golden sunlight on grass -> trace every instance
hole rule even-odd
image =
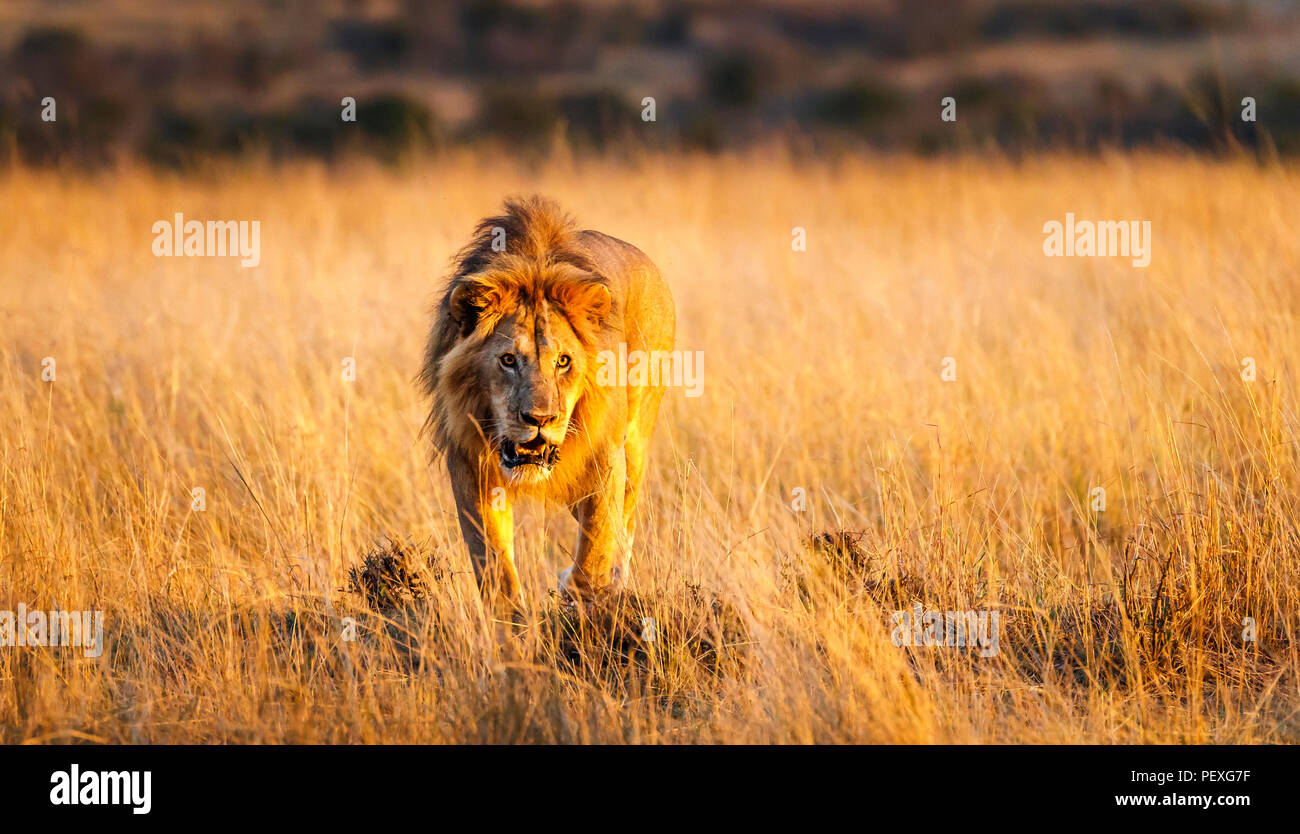
[[[3,330],[0,334],[0,606],[103,610],[107,648],[97,659],[73,649],[0,650],[0,742],[92,738],[120,742],[1262,742],[1298,741],[1300,555],[1296,385],[1300,357],[1300,243],[1295,226],[1297,170],[1175,158],[810,162],[754,156],[549,165],[533,172],[479,157],[450,158],[401,170],[250,167],[191,177],[128,170],[98,176],[12,171],[0,180]],[[415,386],[429,305],[451,254],[505,194],[537,191],[557,198],[585,224],[638,244],[665,270],[678,301],[678,348],[703,351],[704,396],[669,392],[658,430],[634,561],[635,593],[580,622],[549,595],[573,545],[574,525],[564,508],[524,505],[515,542],[532,624],[517,632],[483,619],[442,467],[429,465]],[[261,266],[246,270],[231,258],[154,258],[151,224],[174,216],[261,221]],[[1139,270],[1125,258],[1044,258],[1042,225],[1069,212],[1081,218],[1152,221],[1152,264]],[[891,614],[914,607],[1000,612],[1000,651],[899,647],[891,639]],[[791,251],[792,228],[807,230],[807,252]],[[955,361],[956,381],[940,379],[945,356]]]

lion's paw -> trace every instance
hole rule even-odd
[[[562,600],[572,601],[581,598],[581,593],[572,579],[572,574],[573,568],[571,566],[562,570],[559,575],[557,590]]]
[[[561,599],[573,602],[589,600],[595,596],[619,591],[623,588],[629,572],[621,565],[612,569],[609,581],[599,587],[594,587],[588,584],[581,584],[574,579],[573,575],[574,567],[570,566],[561,571],[558,577],[558,584],[557,589]]]

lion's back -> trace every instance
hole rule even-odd
[[[660,270],[648,256],[634,245],[598,231],[584,230],[578,235],[599,272],[608,280],[622,317],[622,328],[629,350],[653,350],[668,351],[673,348],[675,335],[675,307],[670,289]]]

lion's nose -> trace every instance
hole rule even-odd
[[[521,413],[521,419],[527,424],[539,428],[541,428],[555,421],[557,414],[552,411],[546,411],[536,410],[534,411]]]

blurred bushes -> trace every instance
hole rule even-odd
[[[432,112],[419,103],[399,95],[386,95],[357,102],[355,123],[341,120],[342,105],[317,99],[304,99],[290,109],[254,114],[237,111],[221,111],[211,114],[165,110],[157,114],[144,144],[144,156],[153,163],[178,168],[209,156],[261,153],[275,160],[303,156],[332,159],[348,151],[392,162],[408,152],[436,148],[442,140],[442,131]]]
[[[818,95],[813,110],[814,116],[822,122],[859,131],[869,130],[879,125],[881,121],[904,110],[904,98],[898,91],[868,79],[862,79]]]
[[[408,60],[412,52],[412,36],[400,21],[371,21],[350,19],[333,22],[332,31],[335,45],[352,57],[358,67],[368,72],[379,69],[400,67]]]
[[[483,92],[471,138],[496,139],[512,144],[537,145],[548,141],[561,117],[555,102],[535,89],[499,84],[488,86]]]
[[[705,84],[706,93],[711,100],[722,107],[749,107],[755,105],[759,100],[764,74],[763,66],[755,55],[739,52],[715,57],[707,66]]]
[[[175,167],[211,155],[263,154],[275,159],[307,156],[330,159],[355,152],[387,160],[456,143],[498,142],[530,151],[548,150],[557,141],[595,150],[648,147],[719,151],[773,138],[808,148],[892,147],[930,153],[995,146],[1016,153],[1042,147],[1087,149],[1173,143],[1214,152],[1248,148],[1300,151],[1300,81],[1260,62],[1239,79],[1192,72],[1181,86],[1125,77],[1123,67],[1050,83],[1037,75],[1032,62],[980,76],[945,68],[944,58],[1013,39],[1038,39],[1041,49],[1066,38],[1186,39],[1224,31],[1267,30],[1246,8],[1212,0],[1155,0],[1138,4],[1107,0],[913,0],[850,5],[776,0],[755,5],[673,1],[599,5],[570,0],[546,7],[514,0],[397,0],[377,11],[364,1],[347,5],[347,14],[310,26],[288,17],[279,30],[240,19],[177,39],[100,40],[95,31],[36,25],[19,35],[0,59],[0,146],[24,162],[101,164],[132,155]],[[1259,124],[1241,123],[1239,101],[1246,94],[1258,99]],[[450,120],[440,119],[432,104],[450,91],[458,105]],[[957,98],[958,123],[939,122],[940,98]],[[58,122],[42,122],[40,101],[50,95],[58,101]],[[356,123],[339,118],[344,95],[357,99]],[[656,121],[642,122],[640,101],[656,96]]]
[[[1096,0],[1076,0],[1072,2],[1035,2],[1019,1],[1000,4],[984,19],[980,31],[983,36],[999,40],[1030,36],[1046,36],[1058,38],[1080,38],[1099,35],[1120,34],[1130,37],[1165,38],[1202,34],[1233,28],[1236,18],[1225,6],[1194,0],[1148,0],[1132,3]]]
[[[569,140],[579,146],[603,150],[613,145],[635,143],[644,138],[636,136],[643,123],[640,118],[640,107],[627,100],[620,92],[610,89],[602,89],[591,92],[568,95],[560,98],[556,104],[565,124]]]

